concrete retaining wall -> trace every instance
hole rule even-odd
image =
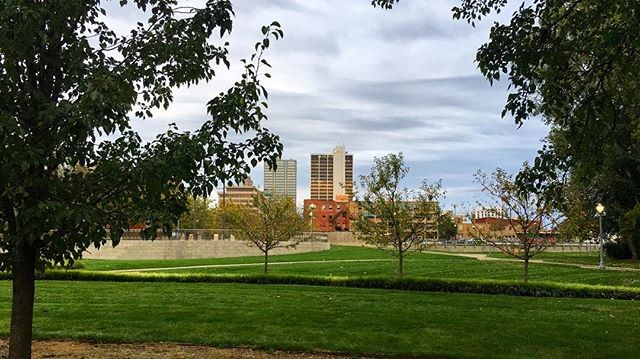
[[[260,256],[264,254],[254,246],[249,246],[247,242],[239,241],[202,241],[168,240],[145,241],[141,240],[122,240],[114,249],[109,242],[98,250],[92,248],[83,254],[84,259],[134,260],[143,259],[179,259],[202,258],[216,258],[250,256]],[[331,245],[327,242],[302,242],[295,248],[278,248],[271,251],[270,255],[281,254],[300,253],[329,250]]]

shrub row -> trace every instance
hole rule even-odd
[[[72,271],[52,270],[38,276],[44,280],[72,280],[126,282],[172,282],[195,283],[229,283],[306,285],[396,290],[434,292],[465,293],[541,297],[589,298],[608,299],[640,300],[640,288],[543,282],[537,282],[525,283],[517,281],[489,280],[471,280],[412,278],[366,277],[338,277],[316,276],[286,275],[241,275],[225,274],[221,275],[203,274],[178,274],[114,273],[82,271]],[[10,275],[1,272],[0,278],[9,279]]]

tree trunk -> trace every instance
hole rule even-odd
[[[638,259],[638,252],[637,243],[634,237],[633,236],[629,236],[627,237],[627,241],[631,254],[632,258],[631,259],[635,261],[639,260]]]
[[[398,270],[399,276],[400,277],[402,278],[404,274],[403,271],[403,252],[401,251],[399,251],[398,260],[399,258],[399,266]]]
[[[268,269],[268,251],[265,251],[264,254],[264,273],[266,276]]]
[[[525,283],[529,282],[528,281],[529,275],[529,258],[525,258],[524,261],[524,278],[523,278]]]
[[[9,359],[26,359],[31,357],[32,326],[33,320],[33,311],[35,287],[35,274],[36,250],[27,244],[17,247],[14,259],[13,278],[13,294],[12,313],[10,329]]]

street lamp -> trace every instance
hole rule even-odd
[[[600,254],[600,258],[599,269],[600,269],[604,270],[605,268],[603,248],[603,236],[602,217],[606,215],[605,208],[601,203],[598,203],[595,209],[596,209],[596,214],[595,216],[599,218],[599,238]]]
[[[312,203],[308,206],[309,210],[310,221],[311,231],[311,239],[313,239],[314,223],[313,225],[314,216],[314,212],[316,208],[316,205]]]

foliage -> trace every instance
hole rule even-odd
[[[553,199],[555,206],[570,216],[576,215],[571,198],[576,196],[566,196],[565,184],[573,188],[568,191],[579,191],[586,202],[588,213],[592,213],[596,203],[601,201],[607,208],[607,216],[604,220],[607,231],[622,234],[629,245],[634,258],[638,258],[640,229],[626,226],[632,223],[623,219],[640,203],[640,187],[637,180],[640,176],[640,94],[637,90],[640,84],[640,39],[637,35],[640,31],[640,3],[635,0],[606,1],[592,0],[565,0],[561,1],[536,0],[523,3],[513,14],[509,23],[495,23],[491,29],[489,41],[478,49],[476,60],[482,73],[490,83],[507,76],[510,90],[503,113],[512,115],[519,126],[531,117],[540,117],[553,128],[546,143],[539,152],[533,166],[516,178],[520,186],[538,190]],[[473,24],[493,11],[498,12],[507,5],[508,0],[463,0],[460,6],[453,9],[455,19],[463,19]],[[537,188],[533,183],[548,177],[543,188]]]
[[[555,240],[543,231],[555,228],[556,222],[553,210],[544,196],[539,196],[535,193],[524,190],[517,186],[510,175],[498,167],[493,174],[489,175],[481,171],[476,172],[475,181],[481,186],[483,191],[489,198],[489,203],[483,207],[490,208],[502,208],[506,214],[506,218],[499,218],[497,223],[483,229],[476,225],[474,227],[480,239],[504,253],[524,261],[524,282],[528,281],[528,270],[529,260],[539,253],[544,252]],[[515,240],[506,239],[505,230],[515,235]]]
[[[276,248],[294,247],[301,241],[305,239],[301,234],[308,226],[307,221],[298,213],[293,199],[289,197],[272,195],[267,197],[262,192],[258,192],[253,198],[253,207],[229,204],[225,208],[225,216],[237,237],[242,240],[249,241],[264,253],[264,273],[268,272],[268,256],[270,251]]]
[[[585,192],[577,187],[575,183],[569,182],[564,186],[563,191],[564,200],[562,206],[563,218],[558,225],[557,234],[559,239],[565,241],[582,241],[591,239],[599,233],[598,223],[594,218],[595,209],[590,205],[594,202],[592,198],[585,198]]]
[[[619,260],[632,259],[632,254],[627,243],[623,241],[611,241],[604,243],[604,250],[607,256],[612,259]]]
[[[374,159],[374,164],[369,175],[360,177],[362,192],[358,194],[356,199],[358,206],[361,210],[358,218],[353,222],[357,238],[388,251],[398,257],[398,276],[404,276],[403,261],[408,252],[419,248],[421,242],[437,230],[438,219],[440,212],[438,201],[444,193],[442,189],[441,181],[431,184],[425,180],[418,194],[400,185],[409,169],[405,166],[402,152]]]
[[[380,7],[383,9],[392,9],[394,5],[395,5],[400,1],[398,0],[371,0],[371,4],[375,7]]]
[[[271,40],[283,37],[277,22],[262,28],[263,37],[249,60],[243,60],[243,76],[228,90],[212,98],[205,107],[210,118],[195,132],[180,132],[175,124],[146,144],[131,126],[131,120],[151,118],[154,111],[167,109],[173,99],[173,89],[213,80],[217,67],[230,65],[225,37],[232,29],[232,5],[228,0],[209,1],[201,7],[179,6],[177,0],[120,0],[118,5],[134,7],[149,18],[144,23],[140,22],[122,36],[109,27],[103,2],[97,0],[79,1],[56,0],[35,2],[19,0],[6,3],[0,9],[0,174],[0,268],[14,270],[14,300],[10,357],[28,357],[29,351],[34,286],[33,273],[37,260],[67,263],[80,257],[89,246],[101,247],[110,238],[115,246],[125,229],[136,223],[151,223],[146,233],[153,235],[159,227],[167,232],[185,209],[188,195],[208,195],[222,178],[239,180],[261,159],[273,164],[283,150],[278,137],[264,128],[267,92],[261,83],[261,66],[270,66],[262,57]],[[226,139],[230,132],[239,134],[236,141]],[[217,35],[224,40],[212,41]]]
[[[194,198],[192,197],[188,198],[187,206],[188,210],[180,216],[179,221],[180,228],[187,229],[208,229],[210,228],[217,229],[221,228],[221,209],[218,207],[214,207],[211,200],[204,197],[199,196]]]
[[[457,234],[457,228],[453,218],[452,217],[451,213],[444,213],[439,216],[437,224],[438,236],[441,239],[455,239]]]

